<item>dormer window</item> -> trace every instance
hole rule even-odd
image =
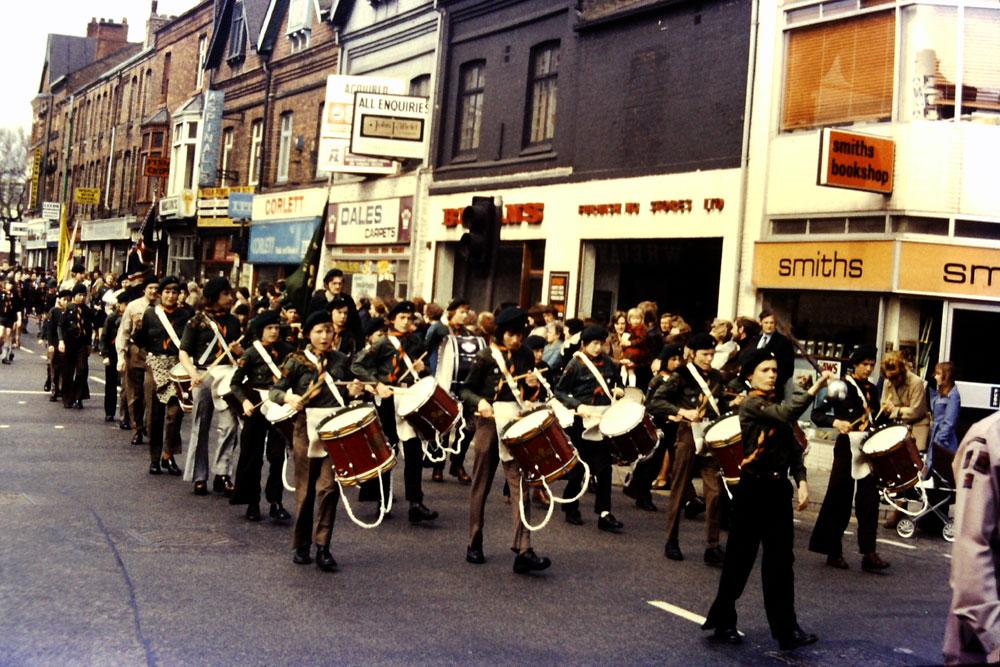
[[[290,0],[288,14],[286,34],[290,41],[292,53],[297,53],[309,47],[311,38],[311,30],[314,20],[314,0]]]
[[[245,57],[247,36],[246,25],[242,2],[238,1],[233,6],[232,20],[230,33],[229,50],[228,59],[231,61],[241,60]]]

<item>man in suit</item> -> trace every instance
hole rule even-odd
[[[778,365],[778,375],[776,389],[776,397],[779,401],[783,396],[786,384],[793,374],[795,354],[795,349],[791,341],[784,335],[777,330],[777,322],[776,317],[772,311],[765,309],[758,315],[761,327],[761,333],[744,348],[744,354],[753,349],[760,349],[773,353]]]

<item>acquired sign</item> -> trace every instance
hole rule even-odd
[[[818,185],[874,192],[882,194],[891,194],[893,190],[894,154],[895,141],[886,138],[825,128],[821,133],[820,157],[818,181]]]
[[[350,150],[355,93],[362,92],[389,94],[404,94],[405,83],[401,79],[361,76],[332,75],[328,77],[321,126],[319,153],[319,168],[326,171],[344,173],[392,174],[397,170],[393,161],[352,154]]]

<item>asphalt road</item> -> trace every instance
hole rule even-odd
[[[147,475],[147,448],[129,446],[129,435],[102,421],[101,382],[90,383],[95,395],[83,411],[65,410],[41,393],[44,371],[42,349],[31,335],[13,364],[0,370],[0,665],[546,664],[660,664],[909,665],[938,663],[948,598],[949,548],[939,537],[919,536],[907,542],[880,528],[880,552],[893,563],[887,575],[863,574],[854,555],[848,572],[835,571],[804,549],[813,518],[805,514],[796,525],[796,592],[800,624],[822,637],[817,645],[783,654],[769,635],[760,594],[759,565],[738,607],[747,641],[742,647],[720,647],[706,642],[695,618],[708,610],[720,573],[700,563],[703,524],[685,520],[680,541],[689,559],[679,564],[663,558],[665,513],[640,513],[615,489],[615,514],[626,524],[624,535],[599,533],[592,513],[581,528],[557,520],[533,538],[537,551],[554,559],[553,568],[537,576],[518,576],[511,571],[509,506],[503,502],[499,475],[488,505],[485,566],[465,563],[469,488],[425,479],[426,503],[442,514],[432,525],[410,526],[400,510],[375,531],[356,528],[340,507],[332,548],[341,568],[334,575],[291,563],[290,528],[249,522],[221,496],[196,497],[180,478]],[[91,377],[104,377],[97,356],[93,356]]]

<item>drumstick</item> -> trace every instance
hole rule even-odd
[[[217,365],[227,354],[228,347],[222,351],[219,354],[211,364],[207,368],[206,366],[205,372],[209,371]],[[242,334],[237,340],[230,344],[230,346],[235,345],[240,343],[244,337]]]
[[[415,366],[411,364],[406,370],[396,381],[401,381],[411,374],[415,372],[414,370]],[[415,364],[420,362],[426,357],[428,353],[424,352],[414,363]]]

